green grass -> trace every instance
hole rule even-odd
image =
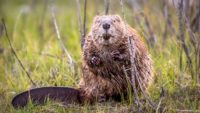
[[[20,59],[26,68],[30,73],[33,80],[39,87],[46,86],[68,86],[77,88],[79,80],[81,77],[80,66],[81,68],[81,56],[80,37],[76,7],[76,1],[59,1],[55,3],[56,9],[56,16],[62,39],[64,42],[66,47],[71,55],[77,63],[79,67],[79,71],[77,76],[73,75],[67,62],[69,60],[63,55],[65,55],[62,51],[56,36],[51,19],[51,14],[49,10],[49,6],[45,9],[44,1],[37,1],[35,5],[31,5],[31,1],[25,1],[21,0],[17,1],[5,1],[0,1],[0,17],[5,18],[9,36],[16,51]],[[186,69],[180,70],[179,62],[180,50],[181,48],[176,39],[176,35],[171,33],[170,32],[164,45],[162,36],[164,30],[165,22],[161,10],[159,6],[160,2],[153,0],[144,5],[144,12],[151,23],[153,29],[157,36],[157,41],[154,47],[148,47],[154,62],[155,79],[149,90],[150,95],[155,102],[158,103],[160,99],[160,92],[162,87],[164,90],[164,96],[161,104],[167,108],[167,112],[176,112],[175,109],[188,109],[193,110],[200,109],[200,96],[199,87],[193,84],[193,82],[190,76],[190,72]],[[83,106],[77,105],[64,106],[59,103],[50,101],[44,105],[40,106],[35,106],[31,104],[22,109],[16,110],[11,105],[12,98],[17,94],[28,89],[33,88],[26,74],[20,66],[11,50],[5,35],[0,36],[0,47],[4,47],[4,52],[0,54],[0,113],[17,112],[21,113],[34,112],[50,112],[54,113],[61,112],[96,112],[100,113],[117,112],[130,112],[134,109],[131,104],[127,102],[117,103],[111,101],[106,103],[91,105],[87,105]],[[137,11],[132,14],[131,9],[125,4],[125,11],[126,21],[134,28],[140,32],[141,36],[144,36],[145,24],[143,19],[138,24],[133,18],[139,15]],[[93,2],[89,1],[87,18],[88,16],[87,29],[89,30],[92,20],[95,15],[96,7],[99,13],[103,15],[103,3],[95,7]],[[112,14],[118,14],[122,15],[119,3],[115,3],[112,1],[110,10]],[[172,14],[172,21],[177,30],[177,16],[174,8],[170,13]],[[186,67],[186,58],[183,54],[183,66]],[[148,106],[147,108],[148,112],[153,112]],[[81,7],[83,10],[83,3],[81,2]],[[48,56],[50,55],[55,57]]]

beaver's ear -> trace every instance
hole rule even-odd
[[[122,20],[120,16],[118,15],[114,15],[115,20],[119,22]]]
[[[94,22],[94,23],[98,22],[100,18],[101,17],[97,15],[96,17],[95,15]]]

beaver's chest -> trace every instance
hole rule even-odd
[[[125,72],[129,67],[129,59],[125,56],[127,55],[126,52],[128,52],[127,48],[122,46],[121,47],[109,48],[104,48],[104,50],[99,51],[99,54],[102,61],[102,65],[99,67],[95,69],[96,74],[107,78],[110,78],[118,76],[124,76]],[[120,59],[117,59],[114,57],[115,55],[116,54],[120,55],[125,58],[123,59],[124,58]]]

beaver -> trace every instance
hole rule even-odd
[[[131,38],[134,44],[131,49],[135,49],[134,64],[139,75],[141,79],[144,90],[149,86],[150,81],[152,81],[153,74],[152,67],[152,61],[145,45],[136,31],[124,22],[119,15],[104,15],[102,16],[96,16],[94,20],[93,25],[88,35],[85,40],[85,43],[83,49],[83,77],[80,83],[81,96],[83,96],[86,101],[96,101],[95,98],[98,101],[103,99],[104,101],[107,97],[111,97],[114,95],[127,94],[128,88],[128,84],[130,83],[132,75],[131,72],[131,66],[128,39]]]
[[[93,22],[92,28],[86,37],[83,48],[82,73],[83,76],[79,84],[80,88],[76,89],[70,88],[59,88],[53,87],[41,88],[28,91],[16,96],[13,100],[12,104],[16,107],[25,106],[27,102],[29,97],[32,99],[32,102],[43,103],[46,97],[53,99],[61,100],[63,102],[69,103],[73,102],[78,103],[89,103],[106,101],[107,99],[112,98],[116,100],[120,100],[120,95],[127,95],[129,91],[133,92],[131,82],[132,76],[136,73],[131,73],[131,68],[133,67],[131,61],[132,59],[134,61],[134,65],[136,72],[139,76],[142,84],[143,89],[146,91],[153,77],[152,65],[152,61],[146,47],[138,33],[121,19],[120,15],[104,15],[102,16],[96,16]],[[135,54],[132,57],[129,50],[134,50]],[[133,43],[130,47],[128,39],[131,39]],[[59,95],[61,91],[63,94]],[[45,92],[44,89],[48,89]],[[138,86],[138,83],[135,84]]]

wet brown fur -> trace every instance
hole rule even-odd
[[[130,70],[131,66],[130,59],[130,53],[128,47],[128,38],[129,36],[133,40],[134,44],[131,49],[134,49],[136,52],[134,58],[136,68],[142,81],[143,88],[147,89],[153,76],[152,67],[152,62],[146,47],[138,33],[135,30],[125,23],[120,19],[120,23],[118,24],[112,23],[111,26],[120,27],[125,29],[125,31],[122,35],[118,41],[105,47],[96,43],[91,32],[95,29],[99,29],[100,26],[97,26],[93,25],[93,26],[90,33],[89,34],[86,38],[85,44],[83,50],[83,61],[82,65],[83,77],[81,81],[80,82],[80,94],[83,99],[84,102],[91,102],[104,100],[115,95],[126,94],[129,89],[128,88],[129,83],[130,85],[131,78],[131,74]],[[91,64],[91,60],[94,56],[98,57],[100,60],[99,66],[95,66]],[[117,51],[119,52],[122,58],[121,60],[117,60],[113,59],[112,53],[116,51]],[[109,15],[111,17],[116,15]],[[102,21],[98,21],[96,22],[100,22]],[[113,32],[117,32],[119,31],[115,31]],[[126,25],[124,26],[121,25]]]

